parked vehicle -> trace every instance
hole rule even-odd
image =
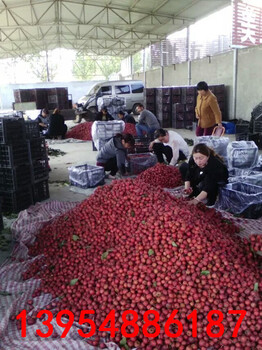
[[[144,86],[142,81],[138,80],[119,80],[117,81],[111,81],[101,82],[94,85],[91,89],[88,94],[82,97],[78,101],[79,107],[83,107],[86,111],[90,111],[93,113],[97,113],[97,99],[100,97],[108,97],[112,98],[117,97],[125,97],[126,104],[126,111],[136,113],[136,108],[139,103],[144,103]]]

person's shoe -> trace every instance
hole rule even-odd
[[[110,174],[108,175],[108,179],[116,179],[116,176],[114,176]]]

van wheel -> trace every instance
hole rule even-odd
[[[78,113],[78,116],[77,114],[75,120],[72,121],[75,123],[80,123],[82,119],[82,115],[81,117]]]
[[[139,104],[134,104],[133,109],[132,107],[132,111],[134,115],[138,115],[140,113],[137,113],[136,109],[138,105]]]

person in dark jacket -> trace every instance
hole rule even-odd
[[[121,175],[125,175],[126,171],[125,165],[127,153],[127,149],[134,147],[135,142],[134,137],[130,134],[117,134],[107,142],[97,155],[97,166],[104,166],[105,171],[110,171],[109,178],[113,179],[118,171],[120,171]]]
[[[158,120],[154,114],[150,111],[146,109],[145,109],[143,104],[138,104],[137,109],[136,107],[137,112],[141,115],[138,118],[138,123],[136,124],[136,128],[137,136],[139,137],[143,137],[143,133],[145,132],[149,137],[153,137],[155,131],[160,128],[160,124]]]
[[[197,204],[200,202],[205,202],[207,206],[212,206],[214,205],[218,194],[219,188],[227,183],[228,179],[228,170],[222,159],[211,149],[204,144],[200,143],[194,146],[191,157],[188,163],[184,163],[180,168],[181,174],[185,181],[185,192],[191,199],[190,204]]]
[[[40,112],[40,113],[36,119],[36,122],[37,120],[39,124],[39,128],[40,132],[47,131],[48,129],[49,124],[50,120],[49,115],[49,111],[45,108],[43,108]]]
[[[57,108],[56,108],[53,113],[50,117],[50,122],[47,134],[48,139],[49,138],[60,138],[60,136],[63,140],[67,131],[67,126],[64,122],[64,117],[60,114],[60,110]]]
[[[100,112],[97,113],[96,118],[95,120],[98,121],[105,121],[114,120],[114,118],[110,115],[112,114],[109,114],[106,107],[102,107]]]
[[[124,121],[125,123],[136,124],[136,122],[134,118],[134,117],[127,113],[123,111],[119,111],[118,113],[118,117],[119,119]]]

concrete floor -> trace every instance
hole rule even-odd
[[[92,141],[78,142],[66,142],[66,140],[60,140],[53,141],[49,140],[48,142],[49,148],[57,149],[66,153],[64,156],[50,156],[49,164],[52,169],[49,174],[49,185],[50,197],[47,201],[51,201],[55,200],[60,201],[68,201],[79,202],[85,199],[94,192],[95,188],[84,190],[69,186],[69,174],[68,167],[87,163],[91,165],[96,165],[96,157],[98,152],[92,150]],[[5,232],[6,238],[10,241],[5,251],[0,251],[0,265],[11,253],[13,245],[10,232]],[[185,138],[194,139],[195,133],[192,131],[184,129],[175,130]],[[4,219],[5,228],[9,227],[14,219]],[[66,121],[69,129],[76,125],[71,121]],[[236,140],[234,135],[224,135],[230,138],[230,141]],[[107,179],[104,182],[109,183],[112,181]]]

